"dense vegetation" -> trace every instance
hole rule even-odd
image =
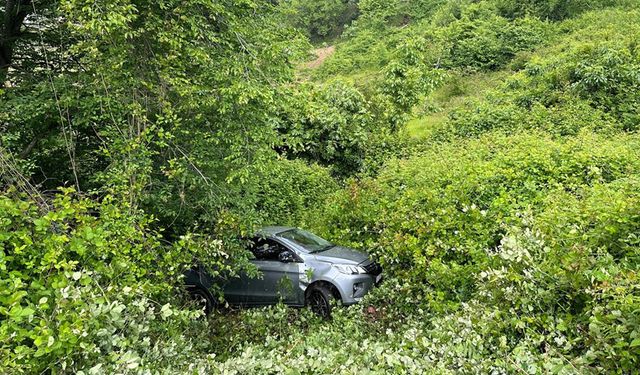
[[[477,373],[632,373],[640,366],[640,136],[640,8],[633,0],[511,0],[207,1],[75,0],[49,1],[9,0],[0,4],[0,255],[0,373]],[[240,239],[260,225],[275,223],[306,227],[334,241],[369,252],[384,265],[386,280],[359,305],[337,310],[327,322],[306,311],[281,306],[241,311],[217,311],[205,319],[181,288],[181,271],[200,261],[219,276],[252,271]],[[312,43],[334,43],[336,51],[317,68],[302,64],[311,58]]]

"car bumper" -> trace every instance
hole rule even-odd
[[[343,305],[351,305],[360,302],[365,295],[375,286],[379,285],[383,277],[381,272],[379,275],[364,274],[352,275],[344,275],[334,279],[334,284],[340,292]]]

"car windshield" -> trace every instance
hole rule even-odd
[[[304,230],[300,229],[292,229],[277,234],[277,236],[290,240],[303,247],[311,253],[326,250],[334,246],[333,244],[314,234]]]

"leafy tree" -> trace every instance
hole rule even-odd
[[[307,46],[292,29],[279,27],[276,8],[270,1],[216,2],[193,3],[175,2],[152,3],[141,1],[89,3],[72,0],[62,2],[49,13],[36,13],[36,30],[47,40],[55,41],[52,35],[65,34],[64,45],[23,44],[21,49],[50,63],[35,70],[38,74],[4,90],[0,120],[4,127],[3,142],[9,150],[22,157],[23,169],[45,188],[74,184],[80,190],[108,190],[123,196],[133,204],[142,203],[153,212],[161,213],[160,200],[145,193],[185,197],[180,202],[191,210],[201,206],[207,221],[232,200],[225,192],[234,184],[245,182],[249,172],[275,157],[272,148],[279,142],[274,123],[275,104],[283,97],[279,89],[293,78],[293,66]],[[188,191],[204,189],[203,195],[190,195]],[[17,79],[19,72],[10,71],[9,80]],[[176,223],[176,216],[167,221]]]
[[[293,0],[284,2],[280,5],[289,9],[289,18],[293,23],[293,25],[306,31],[312,41],[319,41],[334,38],[340,35],[345,27],[358,16],[358,0],[332,0],[324,1],[302,0]]]

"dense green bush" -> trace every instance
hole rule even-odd
[[[350,36],[348,29],[344,38],[349,42],[337,43],[335,53],[326,59],[322,65],[312,73],[313,78],[324,81],[330,80],[337,75],[357,76],[359,81],[369,82],[377,75],[378,71],[388,63],[394,49],[403,39],[403,35],[407,34],[401,30],[386,30],[384,39],[380,37],[380,30],[366,29],[359,29]]]
[[[634,2],[626,0],[527,0],[523,1],[505,0],[493,0],[493,2],[504,16],[511,18],[518,17],[529,14],[534,15],[543,19],[558,20],[574,17],[585,11],[619,5],[630,5]]]
[[[635,89],[639,83],[637,73],[640,62],[636,41],[640,35],[638,24],[640,13],[636,11],[608,11],[590,13],[573,22],[567,24],[576,30],[567,36],[564,42],[544,52],[541,56],[533,58],[525,67],[523,74],[511,83],[515,93],[514,101],[525,107],[536,101],[546,105],[551,105],[562,97],[563,92],[571,94],[590,102],[592,106],[611,114],[628,130],[634,130],[638,124],[637,107],[640,100]]]
[[[363,95],[370,129],[387,124],[392,132],[397,130],[405,123],[416,106],[436,88],[452,68],[464,72],[493,70],[501,68],[515,57],[517,53],[530,50],[548,41],[552,33],[552,25],[534,18],[521,18],[509,20],[498,15],[494,6],[487,2],[434,4],[429,14],[436,13],[433,18],[426,18],[426,13],[399,27],[383,27],[373,20],[381,21],[383,25],[388,21],[385,15],[394,13],[393,7],[388,8],[373,1],[362,5],[362,17],[345,35],[344,40],[337,45],[336,52],[311,74],[317,80],[331,81],[335,87],[349,81]],[[350,162],[349,170],[363,170]],[[358,124],[361,119],[350,122]]]
[[[354,357],[372,372],[394,371],[382,366],[400,362],[397,368],[429,369],[431,372],[489,373],[632,373],[638,365],[640,334],[638,330],[640,299],[634,284],[637,282],[640,154],[637,139],[637,11],[599,10],[556,25],[531,19],[533,24],[567,34],[550,40],[549,34],[520,34],[534,37],[522,46],[553,44],[522,56],[511,66],[519,72],[483,99],[468,102],[428,139],[413,157],[388,161],[375,177],[352,180],[344,190],[335,194],[317,216],[316,228],[337,242],[368,250],[384,264],[389,280],[366,298],[364,313],[349,312],[373,320],[373,330],[386,326],[390,335],[379,358]],[[480,27],[480,36],[494,35],[475,49],[473,37],[462,37],[464,43],[455,43],[469,52],[457,67],[500,60],[503,67],[512,57],[493,56],[488,41],[500,40],[484,25],[463,13],[499,20],[506,29],[528,19],[502,20],[487,4],[451,6],[448,18],[438,14],[437,24],[442,28],[453,24]],[[275,346],[266,350],[248,345],[262,359],[285,355]],[[373,335],[354,335],[364,346]],[[332,359],[338,352],[324,345],[324,351]],[[409,342],[390,333],[402,332]],[[304,345],[312,345],[314,333]]]
[[[151,219],[107,196],[100,203],[78,197],[66,190],[47,204],[34,202],[11,192],[0,196],[0,333],[0,373],[85,372],[91,373],[132,372],[144,369],[156,371],[183,371],[189,366],[198,346],[196,338],[206,324],[195,320],[202,312],[185,310],[179,292],[181,272],[196,259],[207,259],[207,265],[220,273],[238,271],[227,260],[229,256],[240,259],[233,249],[216,240],[195,236],[185,236],[170,247],[161,245],[158,234],[148,229]]]
[[[348,82],[336,81],[329,85],[317,86],[312,85],[303,86],[301,90],[294,92],[289,103],[283,110],[281,126],[279,130],[285,140],[285,147],[282,152],[291,156],[301,157],[332,166],[335,173],[339,175],[347,175],[361,168],[367,142],[371,136],[369,105],[361,92]]]
[[[495,97],[489,97],[482,101],[476,101],[454,111],[444,125],[434,130],[433,137],[437,139],[449,139],[456,136],[465,137],[474,137],[486,132],[497,130],[507,133],[516,133],[523,130],[541,130],[555,136],[569,136],[578,134],[582,129],[587,129],[605,134],[622,130],[622,126],[610,115],[600,110],[593,108],[588,102],[567,95],[563,98],[558,98],[558,102],[548,107],[540,103],[536,103],[526,109],[511,102]]]
[[[435,75],[415,70],[414,81],[404,80],[400,77],[395,78],[395,84],[384,85],[385,88],[394,88],[394,92],[380,89],[366,95],[350,81],[336,79],[325,85],[308,84],[293,92],[282,109],[278,130],[283,138],[282,146],[276,149],[282,154],[290,158],[301,158],[326,166],[334,176],[341,177],[351,176],[360,172],[372,172],[384,160],[384,156],[398,152],[402,141],[393,128],[411,106],[399,101],[401,96],[414,103],[411,89],[416,85],[421,85],[425,91],[432,83],[431,77]],[[411,68],[398,65],[398,71],[401,76]],[[394,78],[390,76],[385,82],[391,82]]]
[[[586,133],[572,140],[553,141],[540,134],[506,137],[492,134],[473,141],[434,146],[412,159],[389,162],[376,179],[368,179],[335,196],[321,217],[325,219],[323,228],[333,238],[354,246],[370,249],[385,265],[410,278],[419,286],[424,282],[436,286],[453,300],[464,300],[470,297],[475,287],[473,272],[486,261],[485,249],[497,246],[505,233],[505,226],[518,221],[518,215],[530,210],[540,210],[547,196],[559,189],[577,194],[582,189],[596,183],[613,181],[639,172],[640,164],[636,150],[638,139],[634,136],[603,137]]]
[[[436,29],[435,33],[441,38],[445,49],[444,55],[437,58],[444,67],[456,67],[473,68],[487,70],[497,69],[513,58],[518,51],[529,50],[547,40],[549,36],[549,25],[534,18],[524,18],[511,21],[497,15],[493,7],[486,3],[482,2],[461,8],[459,16],[453,20],[441,29]]]
[[[174,239],[176,234],[194,231],[209,233],[222,223],[230,220],[239,222],[237,229],[246,231],[258,224],[292,224],[298,222],[309,208],[321,205],[327,195],[337,187],[329,169],[316,164],[309,164],[301,159],[288,160],[270,155],[269,159],[247,166],[246,174],[233,180],[215,182],[204,178],[192,179],[188,172],[177,168],[170,177],[170,183],[150,187],[143,201],[145,207],[154,207],[158,209],[156,226],[166,228],[164,237]]]
[[[538,129],[560,136],[573,135],[585,128],[605,133],[620,130],[635,131],[639,125],[638,108],[640,101],[636,88],[640,83],[637,73],[640,63],[635,42],[640,35],[637,25],[640,16],[638,12],[607,11],[588,14],[567,24],[575,31],[558,41],[558,46],[544,49],[530,58],[521,71],[515,74],[502,86],[479,101],[472,102],[452,112],[449,122],[435,132],[437,138],[447,138],[451,136],[471,137],[495,129],[511,132],[527,129]]]
[[[431,66],[451,68],[455,67],[476,70],[493,70],[501,67],[520,51],[530,50],[547,41],[551,35],[551,25],[534,17],[527,17],[510,20],[499,15],[494,5],[488,2],[436,2],[429,6],[429,12],[416,12],[416,16],[406,16],[400,26],[387,25],[389,14],[402,15],[402,12],[379,4],[371,10],[363,7],[363,14],[353,27],[346,32],[343,40],[337,44],[336,53],[325,62],[313,75],[317,78],[326,79],[336,74],[350,75],[363,70],[372,75],[393,62],[394,51],[421,39],[426,39],[428,46],[427,52],[423,57],[424,62]]]
[[[285,2],[280,6],[285,8],[285,12],[289,12],[287,19],[295,26],[306,31],[312,41],[318,41],[338,37],[346,26],[358,16],[358,0],[338,0],[324,1],[320,2],[311,0],[294,0]]]
[[[273,149],[280,139],[275,126],[277,108],[293,78],[295,64],[306,55],[309,44],[303,36],[283,22],[276,4],[269,0],[226,2],[205,1],[200,3],[172,1],[160,5],[136,0],[113,2],[107,0],[89,4],[82,0],[52,2],[48,13],[29,14],[36,8],[23,4],[18,18],[28,15],[30,31],[20,35],[20,56],[34,56],[30,75],[10,68],[7,80],[13,83],[0,89],[0,123],[2,147],[21,160],[22,173],[42,189],[55,189],[59,186],[75,186],[76,190],[114,193],[159,218],[168,236],[176,238],[198,225],[208,232],[228,205],[239,202],[238,192],[249,174],[277,157]],[[44,47],[41,42],[61,37],[60,44]]]
[[[346,29],[341,39],[336,40],[336,53],[325,61],[323,65],[313,73],[315,79],[328,80],[337,74],[347,76],[356,76],[358,81],[374,81],[384,67],[392,61],[393,54],[397,47],[410,43],[415,39],[422,39],[424,32],[424,28],[429,28],[429,22],[428,17],[438,10],[447,1],[437,0],[405,1],[401,0],[387,1],[371,0],[359,1],[360,15],[350,28]]]
[[[262,171],[257,171],[252,177],[252,181],[248,183],[252,190],[258,191],[255,197],[255,210],[258,220],[265,224],[292,225],[300,225],[308,211],[323,204],[328,195],[337,189],[338,185],[332,177],[327,169],[316,165],[307,165],[303,160],[277,160]],[[252,199],[249,195],[246,199]]]
[[[398,26],[404,26],[411,22],[425,18],[433,13],[442,4],[446,2],[442,0],[420,0],[416,1],[400,0],[383,1],[381,0],[360,0],[359,5],[361,12],[361,16],[356,25],[362,28],[374,28],[379,30],[383,28]]]
[[[506,136],[490,133],[476,140],[433,146],[411,159],[388,162],[377,178],[365,179],[336,194],[324,208],[318,227],[338,242],[368,250],[382,262],[392,279],[369,297],[368,302],[386,311],[380,318],[386,326],[394,326],[394,317],[403,316],[420,332],[420,349],[429,353],[434,367],[452,371],[481,372],[494,370],[599,371],[629,372],[637,365],[637,318],[634,310],[640,306],[636,291],[628,286],[637,280],[638,252],[640,154],[636,135],[602,136],[583,132],[576,137],[554,141],[541,134]],[[428,318],[424,325],[412,321]]]

